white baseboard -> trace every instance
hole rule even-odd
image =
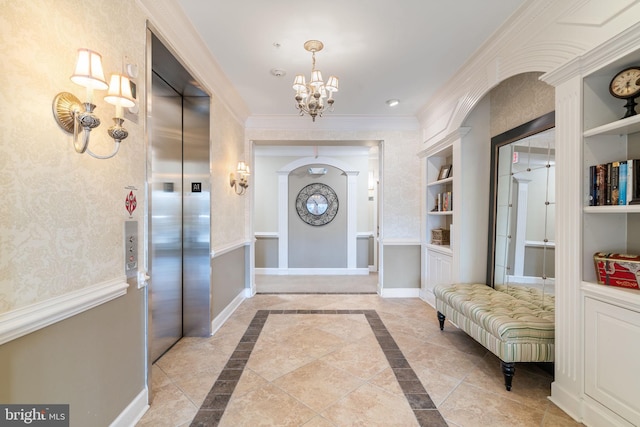
[[[246,288],[236,296],[224,309],[220,314],[213,319],[211,329],[211,335],[215,334],[219,328],[223,326],[223,325],[244,300],[247,296],[247,290]]]
[[[148,389],[145,387],[130,403],[110,425],[110,427],[133,427],[139,421],[149,408],[148,401]]]
[[[428,290],[420,290],[419,295],[420,299],[421,299],[430,305],[434,308],[436,308],[435,301],[435,297],[432,291]]]
[[[284,269],[276,268],[255,268],[255,274],[258,275],[369,275],[369,267],[364,268],[288,268]]]
[[[549,396],[549,400],[578,422],[582,422],[582,400],[574,393],[560,385],[558,381],[554,381],[551,385],[551,396]]]
[[[380,295],[386,298],[415,298],[420,297],[420,288],[382,288]]]
[[[624,427],[635,427],[639,424],[633,424],[596,401],[587,396],[585,396],[583,400],[583,416],[581,420],[585,425],[590,426]]]

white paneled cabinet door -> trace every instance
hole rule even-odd
[[[434,251],[427,251],[427,284],[429,291],[433,292],[434,287],[441,284],[450,284],[452,276],[452,259],[451,255],[441,253]]]
[[[589,297],[585,301],[585,393],[589,396],[607,407],[633,425],[640,425],[640,382],[637,377],[630,375],[633,367],[640,363],[640,312],[627,309]]]

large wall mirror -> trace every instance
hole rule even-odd
[[[489,240],[487,274],[487,284],[495,287],[504,286],[522,286],[539,289],[545,294],[554,295],[555,273],[555,113],[551,112],[532,121],[492,138],[491,171],[491,198],[489,218]]]

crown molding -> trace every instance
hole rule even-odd
[[[326,115],[313,121],[308,116],[290,115],[253,115],[246,120],[245,125],[246,129],[257,130],[315,130],[336,131],[347,130],[352,131],[356,130],[377,131],[404,131],[402,130],[414,131],[420,129],[420,124],[415,116],[357,116],[335,115]]]
[[[248,107],[210,52],[208,48],[176,0],[159,1],[155,0],[135,0],[147,16],[149,23],[148,25],[157,36],[162,39],[175,56],[181,60],[191,74],[213,95],[220,99],[239,123],[244,123],[250,114]]]
[[[541,80],[552,85],[556,86],[564,82],[577,75],[587,75],[602,67],[602,64],[609,64],[637,50],[638,44],[638,37],[640,33],[640,23],[636,24],[582,55],[577,57],[558,68],[541,76]]]

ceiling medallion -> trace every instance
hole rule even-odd
[[[300,116],[307,114],[311,116],[314,123],[317,116],[321,117],[325,109],[329,111],[333,111],[334,100],[333,93],[338,91],[338,78],[334,76],[330,76],[325,84],[323,81],[321,71],[315,69],[315,53],[323,50],[323,42],[316,40],[310,40],[304,43],[304,49],[312,53],[312,69],[310,82],[307,84],[304,74],[297,74],[294,80],[293,88],[296,92],[296,106],[300,111]]]

